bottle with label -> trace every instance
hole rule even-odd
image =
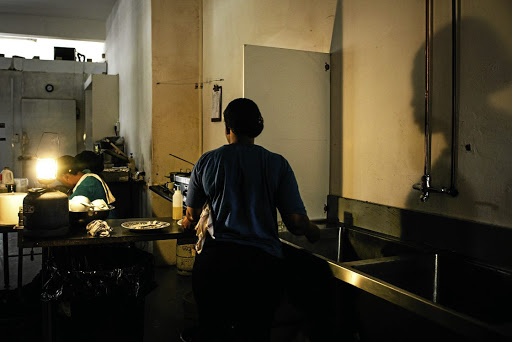
[[[172,198],[173,202],[173,210],[172,217],[174,220],[178,220],[182,219],[183,215],[183,197],[181,192],[180,189],[176,189],[174,193]]]

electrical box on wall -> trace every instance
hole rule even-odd
[[[75,61],[75,56],[76,50],[75,48],[55,47],[54,48],[54,60],[70,60]]]

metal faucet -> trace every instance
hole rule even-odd
[[[429,198],[430,192],[441,193],[445,193],[450,195],[454,197],[458,195],[458,191],[454,188],[448,188],[444,187],[440,188],[435,188],[430,186],[431,182],[431,177],[429,174],[425,174],[422,178],[421,183],[413,184],[413,189],[421,191],[420,200],[425,203]]]
[[[426,17],[425,25],[426,29],[425,44],[425,149],[424,172],[420,183],[414,184],[412,188],[422,192],[420,198],[422,202],[426,202],[429,198],[430,192],[445,193],[454,197],[459,194],[455,187],[456,167],[456,159],[457,145],[456,136],[457,98],[457,51],[456,47],[457,39],[457,14],[459,10],[456,0],[452,0],[452,128],[451,161],[451,183],[450,187],[435,188],[431,187],[431,126],[430,120],[432,104],[431,94],[432,86],[432,79],[431,75],[432,63],[432,46],[433,24],[433,0],[426,0]]]

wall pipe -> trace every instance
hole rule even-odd
[[[458,16],[460,5],[460,0],[452,0],[452,135],[451,158],[451,171],[450,194],[455,196],[459,193],[456,189],[456,184],[457,154],[457,143],[458,111],[457,113],[458,105],[458,86],[457,82],[459,73],[459,63],[457,63],[459,49],[458,48],[459,39],[458,34]]]
[[[452,135],[451,158],[451,184],[449,188],[444,187],[436,188],[431,186],[431,130],[430,121],[432,105],[431,91],[432,89],[432,80],[431,76],[432,66],[432,47],[433,25],[433,0],[426,0],[426,23],[425,66],[425,145],[424,174],[420,183],[413,185],[413,188],[422,192],[420,198],[422,202],[427,202],[431,192],[448,194],[452,196],[457,196],[458,192],[455,187],[456,153],[457,143],[456,145],[457,109],[458,102],[457,97],[457,21],[458,6],[457,0],[452,0]]]

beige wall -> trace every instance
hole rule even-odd
[[[512,3],[504,0],[480,1],[465,1],[461,2],[459,84],[459,96],[457,188],[461,194],[454,198],[444,194],[433,194],[425,204],[419,201],[420,192],[412,190],[412,185],[420,181],[423,174],[424,142],[424,78],[425,2],[421,0],[366,1],[340,0],[339,35],[333,39],[341,40],[341,48],[338,52],[341,78],[339,91],[334,101],[341,109],[339,122],[334,121],[333,143],[341,144],[341,151],[330,157],[341,172],[332,174],[331,192],[345,197],[402,208],[412,209],[505,226],[512,227],[512,212],[509,208],[512,198],[512,137],[509,132],[512,125],[512,41],[509,34],[512,29]],[[432,136],[432,187],[450,187],[451,72],[450,3],[434,2],[434,28]]]
[[[191,168],[191,165],[168,155],[171,153],[194,163],[200,155],[199,145],[200,137],[200,89],[195,87],[200,79],[200,71],[201,49],[200,43],[201,29],[201,1],[197,0],[186,1],[152,0],[152,64],[153,124],[152,128],[153,146],[153,184],[162,184],[170,180],[166,177],[171,172]],[[153,203],[153,211],[158,216],[171,216],[171,202],[156,197]]]
[[[153,102],[153,122],[152,129],[153,147],[152,172],[153,184],[164,184],[168,180],[169,173],[192,167],[168,154],[171,153],[181,158],[195,162],[200,154],[199,144],[200,138],[200,88],[195,86],[200,80],[201,40],[201,0],[182,1],[178,0],[152,0],[152,68],[153,82],[152,86]],[[155,255],[165,263],[170,264],[176,264],[176,240],[155,242]],[[152,209],[155,216],[171,216],[171,203],[153,193]]]
[[[223,86],[222,111],[231,100],[243,96],[243,44],[276,47],[318,52],[329,52],[336,4],[336,0],[243,0],[203,0],[203,78],[205,82],[203,92],[203,151],[208,151],[226,143],[223,122],[210,122],[211,92],[215,83]],[[217,79],[224,79],[223,82],[210,82]]]
[[[128,151],[134,153],[137,168],[146,172],[146,180],[148,184],[164,184],[170,172],[186,168],[190,166],[168,155],[172,153],[188,160],[194,161],[200,156],[200,89],[194,86],[200,79],[201,41],[201,1],[157,0],[148,1],[125,0],[117,2],[108,21],[107,28],[107,60],[109,64],[109,73],[119,73],[119,79],[121,135],[125,137]],[[148,190],[148,209],[146,215],[160,217],[171,215],[171,203]],[[175,242],[157,242],[153,252],[158,256],[156,261],[171,264],[176,263]]]
[[[215,79],[223,88],[223,109],[230,100],[243,95],[243,45],[248,44],[324,52],[330,51],[333,30],[336,35],[332,43],[339,68],[335,78],[340,87],[335,103],[331,131],[331,194],[403,208],[415,209],[512,227],[512,211],[506,209],[512,198],[510,139],[511,114],[510,59],[512,43],[508,36],[511,23],[511,3],[505,0],[463,1],[462,8],[460,54],[457,188],[461,195],[455,198],[434,193],[427,203],[419,203],[419,192],[412,190],[412,185],[420,181],[423,171],[424,146],[423,125],[423,88],[424,0],[340,0],[338,27],[333,28],[336,1],[240,1],[232,0],[195,2],[152,1],[152,85],[148,88],[147,75],[137,67],[120,71],[120,93],[122,93],[122,73],[138,75],[144,82],[143,93],[134,96],[144,103],[153,99],[152,114],[137,114],[145,119],[133,123],[144,131],[126,135],[138,138],[143,146],[153,135],[153,149],[142,156],[155,168],[151,173],[153,183],[162,183],[169,171],[189,166],[166,155],[172,152],[194,162],[201,152],[224,145],[223,124],[210,122],[211,89]],[[449,3],[435,2],[435,52],[434,56],[432,186],[449,186],[450,74]],[[148,51],[139,48],[131,53],[122,54],[124,65],[139,65],[141,56],[146,58]],[[202,101],[197,100],[198,92],[188,86],[202,79],[204,83]],[[147,8],[149,2],[121,1],[117,7],[127,6]],[[201,41],[200,16],[203,20],[203,53],[200,52]],[[137,39],[148,28],[142,28],[131,35]],[[155,214],[163,213],[163,204],[154,206]],[[202,104],[202,118],[198,121],[195,115]],[[129,47],[129,40],[111,43]],[[145,129],[151,117],[154,121],[150,129]],[[127,106],[125,111],[138,111],[132,106]],[[149,62],[144,60],[145,71]],[[201,56],[203,73],[201,78]]]
[[[223,109],[230,100],[243,96],[243,44],[250,44],[329,53],[336,0],[322,1],[233,1],[208,1],[148,0],[142,1],[126,0],[117,2],[107,23],[107,60],[109,64],[109,73],[119,74],[121,134],[126,138],[128,152],[134,152],[138,169],[146,171],[148,184],[164,184],[170,172],[190,168],[190,165],[170,156],[170,152],[194,163],[201,153],[224,144],[223,123],[211,123],[210,118],[212,80],[223,78]],[[158,216],[170,216],[170,203],[149,191],[151,214]],[[195,87],[203,81],[204,85],[203,93],[200,86]]]

